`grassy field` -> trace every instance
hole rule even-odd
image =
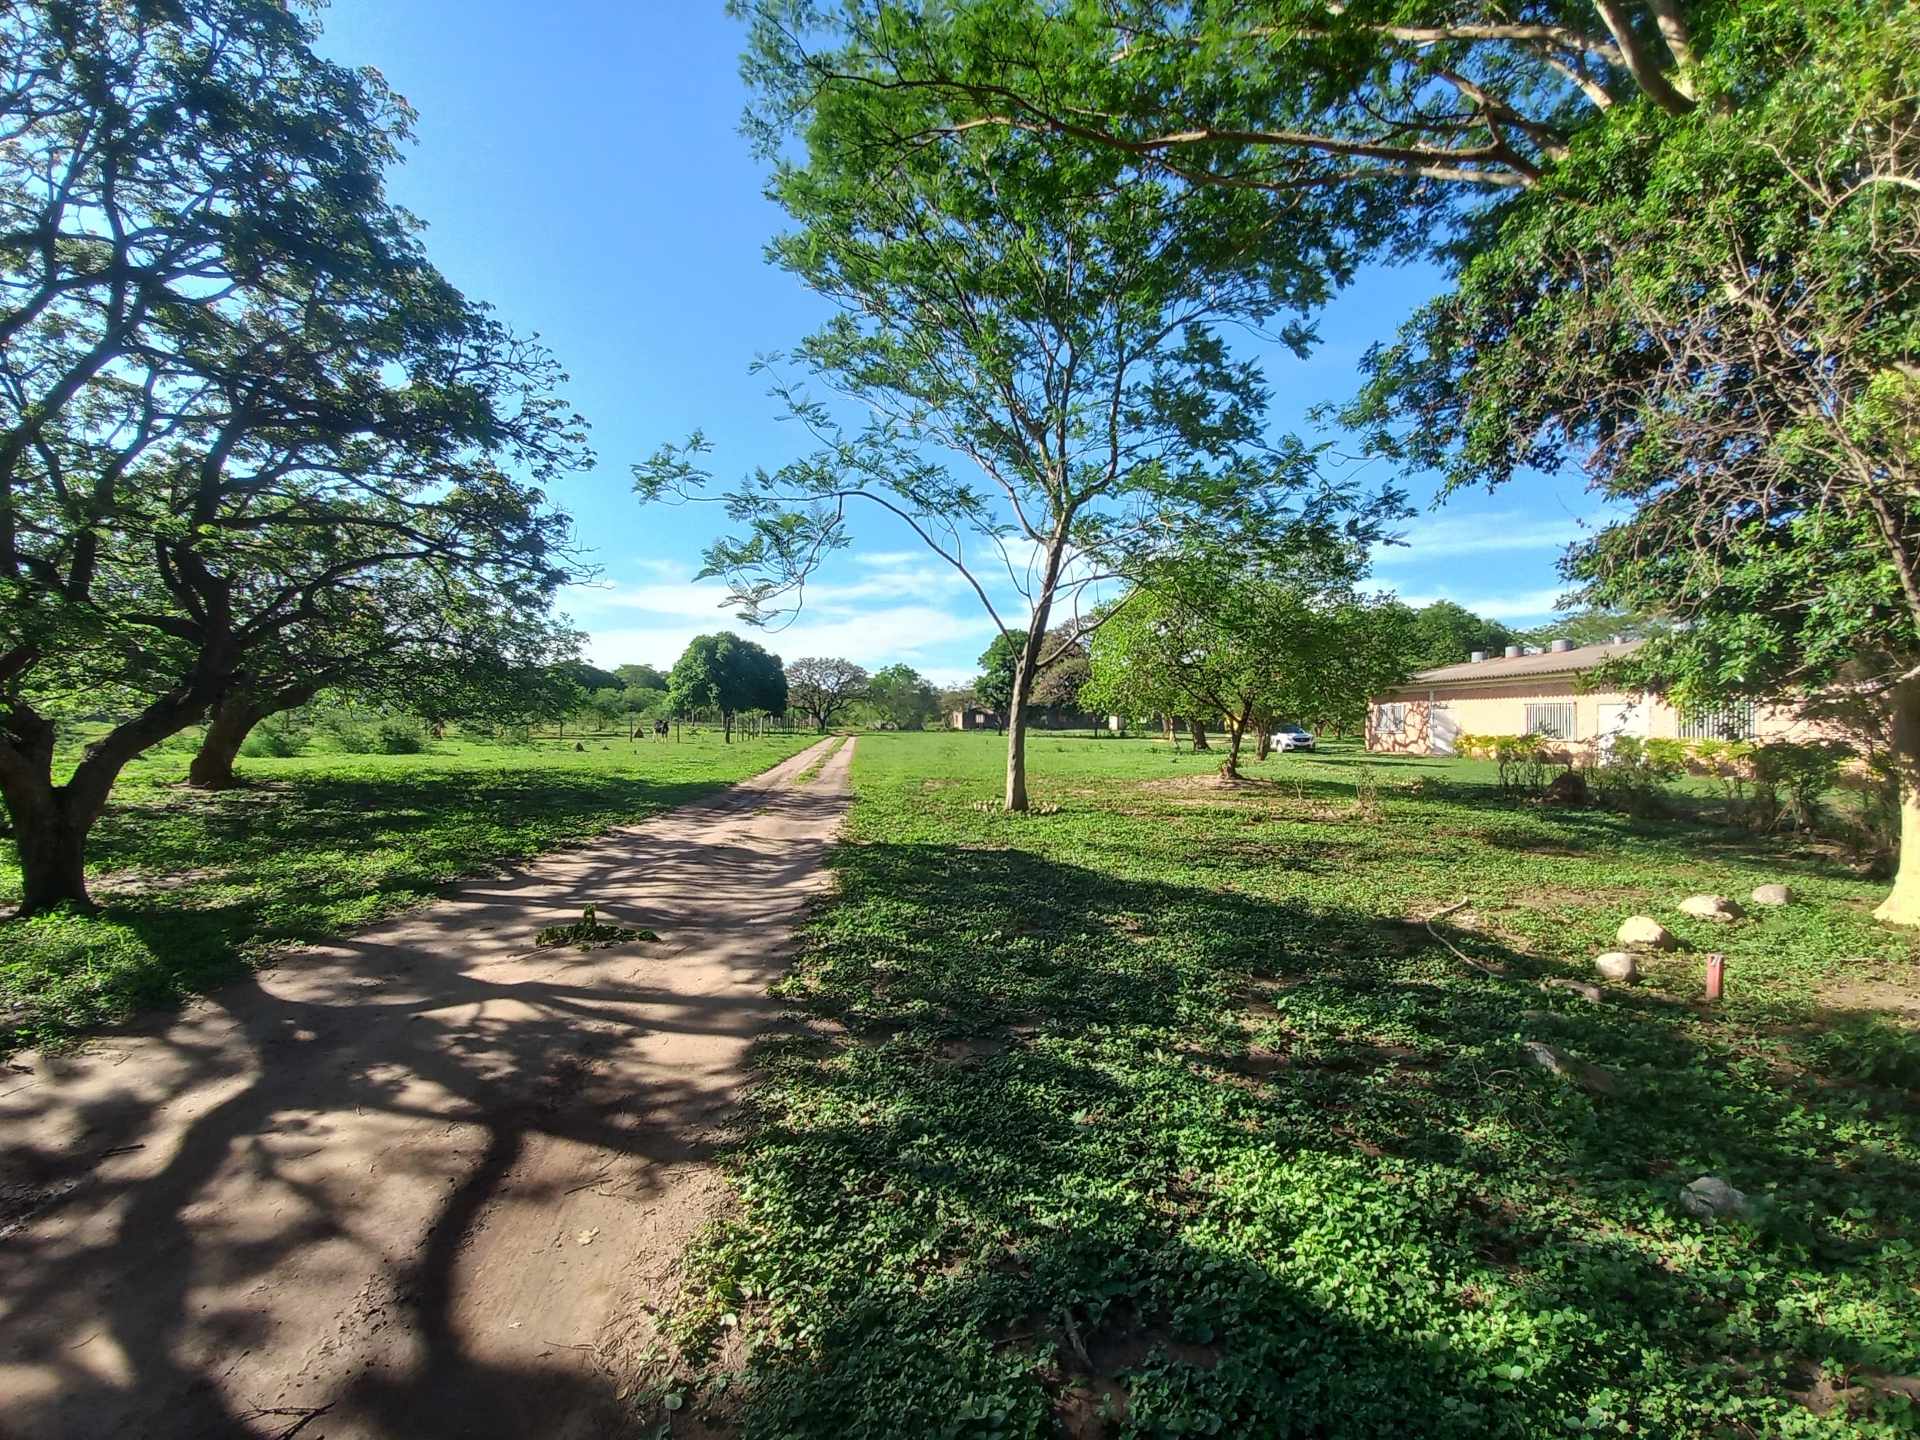
[[[1036,815],[1000,814],[995,736],[888,735],[860,739],[848,843],[785,991],[801,1022],[761,1051],[762,1080],[732,1163],[738,1207],[697,1249],[668,1335],[682,1348],[659,1399],[764,1436],[1666,1436],[1894,1435],[1920,1432],[1920,989],[1912,942],[1870,922],[1878,890],[1827,854],[1712,826],[1527,807],[1502,798],[1470,763],[1277,756],[1234,793],[1203,783],[1211,762],[1141,741],[1034,740]],[[1687,944],[1597,1006],[1536,979],[1581,977],[1623,916],[1655,914]],[[1800,903],[1716,929],[1674,909],[1693,890],[1736,895],[1772,879],[1790,882]],[[1682,1186],[1720,1175],[1753,1198],[1749,1216],[1705,1224],[1679,1205]],[[1607,1069],[1618,1093],[1598,1095],[1528,1062],[1527,1041],[1542,1041]],[[1702,1005],[1702,951],[1728,955],[1727,1003]],[[1467,898],[1434,934],[1419,918]]]
[[[812,741],[808,735],[777,736],[727,745],[710,730],[678,742],[599,737],[509,745],[447,739],[420,755],[316,754],[239,762],[246,788],[210,795],[179,786],[193,747],[183,737],[131,766],[95,833],[90,888],[103,909],[98,917],[54,916],[0,926],[0,1051],[62,1040],[145,1007],[167,1004],[217,983],[291,944],[336,934],[423,900],[492,861],[530,856],[661,811],[772,765]],[[19,876],[11,844],[0,844],[0,908],[17,903]]]

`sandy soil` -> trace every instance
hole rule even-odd
[[[26,1056],[0,1075],[0,1437],[74,1437],[539,1437],[601,1435],[612,1429],[624,1330],[719,1198],[710,1149],[746,1077],[746,1049],[781,1008],[766,995],[846,804],[849,741],[808,784],[795,783],[820,747],[707,801],[462,889],[455,896],[237,983],[177,1017],[61,1057]],[[574,920],[589,900],[607,923],[652,928],[661,938],[588,952],[535,948],[539,927]]]

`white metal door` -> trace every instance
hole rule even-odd
[[[1429,726],[1428,730],[1429,754],[1439,756],[1452,756],[1456,754],[1456,740],[1461,729],[1444,703],[1430,702],[1429,707]]]
[[[1597,735],[1599,746],[1603,753],[1611,750],[1613,741],[1617,736],[1626,735],[1644,739],[1649,735],[1649,714],[1645,704],[1638,701],[1602,702],[1597,705]]]

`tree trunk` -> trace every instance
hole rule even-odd
[[[1272,737],[1271,727],[1263,722],[1259,727],[1256,736],[1256,760],[1265,761],[1271,753]]]
[[[1204,724],[1198,719],[1189,720],[1190,733],[1194,751],[1202,752],[1211,750]]]
[[[23,705],[12,718],[11,731],[0,754],[0,791],[12,829],[22,873],[21,917],[39,914],[64,906],[93,909],[85,884],[85,842],[92,823],[104,806],[105,794],[97,773],[86,773],[95,760],[93,746],[76,774],[87,783],[56,785],[52,782],[55,726]]]
[[[1231,782],[1240,779],[1238,762],[1249,716],[1244,712],[1238,717],[1229,717],[1227,724],[1229,742],[1227,754],[1220,767],[1220,774],[1223,779]]]
[[[1176,742],[1175,719],[1171,714],[1161,716],[1162,721],[1163,739],[1169,745],[1170,749],[1174,747]]]
[[[40,914],[66,905],[89,911],[93,907],[85,882],[85,841],[94,817],[76,813],[70,797],[57,788],[42,803],[19,809],[10,805],[23,877],[23,898],[19,913],[22,917]]]
[[[195,788],[217,790],[232,788],[239,783],[234,772],[234,762],[248,734],[268,712],[236,694],[230,696],[215,707],[203,742],[190,764],[187,784]]]
[[[1900,788],[1901,816],[1897,866],[1892,891],[1874,913],[1875,918],[1885,923],[1906,926],[1920,926],[1920,682],[1908,681],[1895,688],[1892,699],[1891,750]]]
[[[1007,758],[1004,799],[1005,809],[1010,812],[1025,812],[1029,807],[1026,780],[1025,753],[1024,748],[1027,728],[1026,699],[1028,676],[1027,656],[1023,655],[1017,665],[1006,717]]]

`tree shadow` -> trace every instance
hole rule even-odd
[[[94,886],[101,909],[90,921],[72,921],[60,937],[12,942],[42,982],[22,981],[12,1017],[0,1020],[0,1052],[91,1030],[134,1011],[172,1004],[227,980],[281,947],[327,939],[343,929],[343,914],[363,923],[448,892],[466,878],[496,870],[503,856],[554,847],[554,831],[628,824],[711,796],[725,786],[719,781],[666,781],[594,772],[457,771],[293,778],[266,787],[208,794],[182,791],[117,803],[100,822],[90,856],[95,876],[126,870],[171,877],[179,883]],[[110,952],[93,989],[48,1000],[66,972],[93,973],[88,951]]]
[[[702,1252],[680,1330],[696,1354],[724,1313],[755,1314],[754,1351],[731,1414],[754,1433],[875,1433],[876,1416],[955,1416],[945,1434],[1534,1435],[1582,1424],[1707,1434],[1728,1417],[1802,1413],[1780,1376],[1783,1363],[1899,1369],[1913,1332],[1900,1239],[1920,1223],[1913,1117],[1890,1091],[1876,1116],[1859,1098],[1758,1064],[1738,1028],[1679,1004],[1617,993],[1600,1006],[1534,985],[1540,964],[1477,933],[1441,927],[1446,941],[1508,977],[1474,972],[1424,927],[1355,910],[1115,875],[1033,853],[928,844],[861,844],[837,852],[842,894],[815,922],[806,956],[782,990],[811,1022],[811,1033],[768,1042],[755,1133],[736,1159],[748,1212]],[[1705,1226],[1679,1204],[1683,1185],[1716,1173],[1766,1200],[1750,1219]],[[1530,1062],[1533,1041],[1608,1069],[1618,1093],[1595,1094]]]
[[[555,876],[538,867],[505,870],[421,914],[303,955],[299,965],[227,986],[185,1016],[111,1032],[87,1055],[43,1057],[34,1072],[0,1076],[0,1165],[9,1213],[0,1259],[0,1335],[8,1435],[199,1437],[299,1433],[411,1436],[606,1434],[629,1413],[597,1334],[513,1337],[509,1309],[472,1309],[491,1276],[475,1270],[483,1238],[528,1233],[558,1256],[544,1285],[613,1286],[609,1273],[674,1170],[708,1156],[735,1082],[702,1041],[745,1047],[783,1008],[760,989],[688,993],[660,976],[679,946],[768,982],[778,973],[777,937],[821,862],[840,800],[815,787],[729,792],[688,817],[717,827],[749,810],[793,827],[790,841],[685,850],[622,831]],[[586,898],[612,923],[653,928],[665,938],[585,954],[532,949],[540,925],[574,917]],[[554,1217],[585,1205],[604,1242],[576,1253]],[[506,1255],[509,1307],[518,1271],[541,1274],[539,1255]],[[234,1375],[248,1376],[260,1393],[237,1393]]]

